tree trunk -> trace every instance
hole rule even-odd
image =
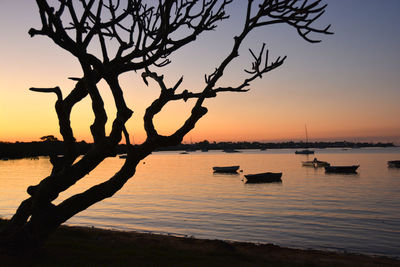
[[[22,202],[16,213],[1,233],[0,240],[0,246],[2,250],[17,254],[34,253],[42,247],[46,242],[51,234],[63,223],[78,213],[86,209],[96,203],[112,196],[123,187],[123,186],[134,174],[138,163],[151,152],[150,146],[146,149],[136,151],[136,153],[128,152],[128,157],[120,170],[108,180],[92,187],[84,192],[72,196],[56,206],[50,203],[51,199],[42,198],[47,194],[48,190],[57,192],[57,185],[53,188],[44,188],[50,184],[39,184],[34,196]]]
[[[1,250],[14,254],[32,254],[39,250],[45,243],[50,235],[62,224],[53,219],[56,218],[56,213],[54,207],[50,207],[41,211],[40,214],[36,214],[30,217],[29,221],[24,224],[20,227],[7,227],[2,231],[0,240]],[[13,224],[10,221],[9,224]]]

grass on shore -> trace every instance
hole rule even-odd
[[[111,266],[239,266],[380,266],[400,266],[400,261],[383,257],[376,257],[354,254],[337,253],[313,250],[304,250],[284,248],[270,244],[262,245],[240,242],[228,242],[216,240],[208,240],[168,236],[144,233],[115,231],[94,228],[62,226],[53,234],[44,248],[35,256],[24,257],[5,254],[0,254],[0,266]],[[5,221],[0,221],[0,228],[4,225]]]

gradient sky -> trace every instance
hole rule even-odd
[[[332,24],[333,35],[319,37],[324,41],[318,44],[307,43],[299,37],[294,29],[281,25],[258,30],[244,43],[240,56],[226,72],[221,85],[236,85],[245,75],[242,71],[252,63],[247,48],[259,49],[261,43],[266,42],[272,57],[288,55],[285,64],[252,84],[250,92],[221,94],[216,98],[205,101],[209,112],[186,138],[185,142],[205,140],[216,141],[271,141],[300,140],[305,138],[304,125],[307,125],[310,140],[386,141],[400,143],[400,29],[399,24],[400,0],[324,0],[328,4],[327,11],[319,21],[318,25]],[[31,27],[40,28],[40,21],[35,1],[0,0],[0,141],[34,141],[45,135],[53,134],[59,137],[57,118],[54,109],[55,95],[30,92],[29,87],[46,87],[61,86],[65,96],[75,84],[66,77],[80,77],[82,72],[76,59],[44,37],[29,38],[28,31]],[[196,41],[172,56],[173,62],[163,71],[171,85],[184,75],[182,87],[195,91],[204,87],[204,73],[211,73],[231,47],[232,37],[239,32],[243,16],[243,0],[229,8],[231,19],[220,24],[215,32],[206,33]],[[142,118],[144,110],[159,93],[154,85],[146,87],[134,72],[121,77],[128,103],[135,113],[127,125],[136,142],[142,142],[145,137]],[[187,103],[171,104],[154,120],[160,133],[170,133],[180,125],[189,114],[192,101]],[[75,106],[72,115],[72,125],[78,140],[92,141],[89,130],[93,117],[88,99]],[[105,99],[106,107],[109,112],[109,126],[116,112],[106,87],[102,86],[101,92]]]

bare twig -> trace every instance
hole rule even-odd
[[[57,86],[58,87],[48,88],[39,88],[31,87],[29,90],[37,92],[51,93],[55,93],[57,95],[57,99],[61,101],[63,100],[61,89]]]

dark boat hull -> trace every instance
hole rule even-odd
[[[281,182],[282,173],[278,173],[266,172],[267,173],[252,174],[244,175],[246,179],[245,183],[264,183],[277,182]]]
[[[224,167],[213,167],[214,173],[237,173],[237,172],[240,167],[241,166],[226,166]]]
[[[240,153],[240,151],[232,149],[226,149],[224,150],[223,151],[223,152],[228,153]]]
[[[303,154],[307,155],[310,154],[314,154],[314,151],[310,150],[301,150],[299,151],[295,151],[295,154]]]
[[[325,168],[325,172],[330,173],[356,173],[357,168],[358,170],[359,165],[353,165],[351,166],[326,166]]]
[[[388,166],[388,167],[393,168],[400,168],[400,160],[397,160],[393,161],[389,161],[387,162]]]

